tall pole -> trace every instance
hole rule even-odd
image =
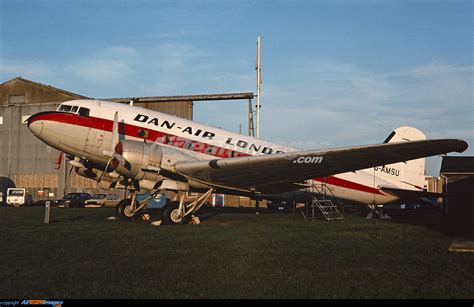
[[[249,98],[248,105],[248,117],[249,115],[248,122],[248,135],[254,137],[255,137],[255,133],[254,114],[252,104],[252,98]]]
[[[260,99],[261,81],[261,77],[260,56],[260,34],[258,35],[257,44],[257,51],[256,64],[257,84],[257,94],[256,115],[256,137],[259,138],[260,132]]]

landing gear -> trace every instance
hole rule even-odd
[[[141,217],[140,209],[141,211],[142,207],[137,205],[139,205],[136,199],[136,191],[131,191],[131,198],[127,198],[122,200],[116,205],[115,210],[115,215],[121,219],[122,220],[128,221],[133,219],[137,219]]]
[[[136,193],[135,189],[130,191],[131,195],[130,198],[123,199],[116,205],[115,210],[115,215],[122,220],[149,220],[150,218],[149,214],[143,210],[151,203],[151,199],[155,197],[160,191],[156,191],[146,198],[139,202],[136,197]]]
[[[366,218],[369,219],[379,218],[383,220],[390,220],[391,218],[388,214],[383,212],[383,207],[382,205],[378,205],[372,204],[374,205],[369,205],[370,212],[368,214]]]
[[[210,189],[200,197],[196,200],[188,204],[185,204],[185,198],[187,198],[187,193],[179,195],[179,201],[174,201],[169,204],[164,208],[163,215],[162,219],[164,224],[174,225],[179,224],[199,224],[199,219],[193,214],[199,210],[213,191],[213,189]]]
[[[210,189],[196,200],[188,204],[186,201],[187,199],[187,192],[182,192],[178,195],[179,201],[173,201],[168,203],[163,209],[163,213],[162,218],[163,224],[175,225],[180,224],[199,224],[200,222],[198,218],[193,214],[200,209],[213,191],[213,189]],[[131,198],[124,199],[117,204],[116,209],[116,216],[123,220],[129,220],[142,218],[143,211],[159,191],[157,191],[145,199],[138,202],[136,199],[136,192],[131,190]]]
[[[132,219],[135,215],[132,208],[132,199],[123,199],[117,204],[116,209],[116,216],[123,220],[127,221]]]
[[[175,225],[182,224],[184,219],[179,210],[179,202],[175,201],[168,204],[165,208],[164,207],[162,220],[164,224],[173,225]]]

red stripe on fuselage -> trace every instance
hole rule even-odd
[[[249,156],[249,154],[240,152],[225,148],[189,139],[168,133],[119,122],[119,133],[125,135],[155,142],[156,141],[172,146],[222,158],[245,156]],[[53,112],[46,113],[35,118],[30,122],[34,122],[39,120],[59,122],[74,125],[101,130],[112,133],[113,121],[101,118],[93,117],[82,117],[72,113]],[[377,189],[346,180],[332,176],[314,179],[313,180],[349,189],[375,194],[384,195]]]
[[[221,158],[226,158],[244,156],[249,156],[249,154],[240,152],[234,150],[221,147],[198,141],[192,140],[172,134],[141,127],[129,124],[119,123],[118,128],[120,134],[128,136],[165,144],[176,147],[214,156]],[[31,123],[40,120],[57,122],[85,127],[111,132],[113,125],[113,121],[101,118],[93,117],[82,117],[72,113],[50,112],[33,119]]]
[[[316,178],[312,179],[319,182],[324,182],[324,183],[332,185],[349,189],[356,190],[373,194],[384,195],[386,194],[381,193],[378,189],[363,185],[350,181],[333,176],[328,176],[330,177],[324,177]]]

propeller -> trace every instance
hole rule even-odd
[[[74,155],[66,154],[65,156],[67,161],[70,165],[70,167],[69,171],[67,175],[67,178],[70,178],[71,174],[74,169],[83,168],[85,168],[84,162],[86,162],[81,158],[78,159],[80,160],[76,160],[76,158]],[[66,171],[68,166],[66,163]]]
[[[70,178],[72,171],[77,167],[71,166],[67,176],[67,178]]]

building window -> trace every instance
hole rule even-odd
[[[3,125],[3,117],[0,117],[0,125]]]
[[[22,123],[25,124],[26,124],[27,119],[31,116],[29,115],[23,115],[22,118]]]
[[[21,104],[26,102],[26,96],[24,95],[10,95],[9,98],[9,103],[12,104]]]

